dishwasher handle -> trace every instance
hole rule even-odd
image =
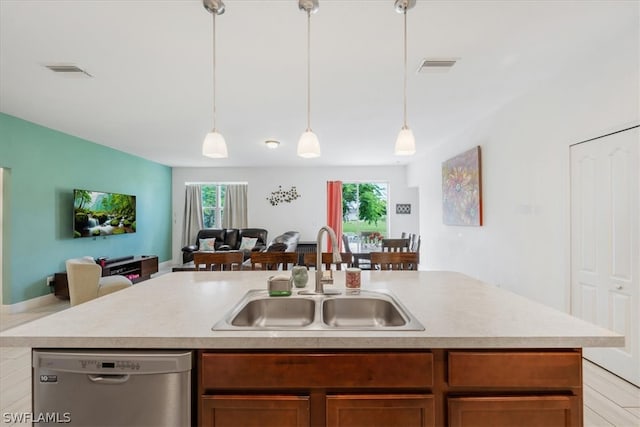
[[[99,384],[119,384],[127,382],[131,376],[128,374],[88,374],[87,376],[91,382]]]

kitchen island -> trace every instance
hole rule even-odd
[[[243,271],[239,272],[181,272],[168,274],[1,333],[0,345],[38,348],[147,349],[196,349],[197,388],[194,393],[198,401],[197,422],[202,425],[237,424],[268,420],[274,425],[384,425],[392,419],[403,424],[428,425],[475,425],[505,423],[581,426],[582,420],[581,348],[588,347],[623,347],[625,337],[456,272],[362,272],[363,290],[389,290],[426,328],[421,331],[287,330],[237,330],[215,331],[211,329],[250,289],[266,289],[266,280],[273,272]],[[336,289],[344,288],[344,273],[335,272]]]

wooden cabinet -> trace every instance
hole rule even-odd
[[[53,289],[54,287],[54,295],[59,298],[64,299],[70,299],[69,291],[68,286],[68,278],[66,272],[60,272],[54,274]]]
[[[158,272],[158,256],[142,256],[140,257],[132,257],[128,259],[117,262],[105,264],[102,269],[102,276],[121,275],[128,277],[134,283],[150,279],[151,275]]]
[[[202,426],[246,425],[370,427],[395,425],[427,427],[513,426],[576,427],[582,425],[582,357],[580,349],[502,350],[433,350],[309,351],[200,351],[198,359],[198,391],[199,401],[198,424]]]
[[[434,402],[430,395],[433,382],[433,355],[427,351],[386,352],[382,351],[356,352],[282,352],[199,352],[198,393],[200,397],[199,426],[239,425],[267,425],[290,426],[296,425],[387,426],[391,420],[402,420],[401,426],[434,426]]]
[[[582,359],[580,350],[540,351],[521,350],[503,351],[477,351],[457,350],[448,352],[447,365],[447,398],[448,426],[453,427],[536,426],[579,427],[582,423]]]
[[[128,277],[134,284],[151,278],[151,275],[157,273],[159,265],[157,256],[130,256],[125,259],[105,265],[102,269],[102,276],[121,275]],[[66,272],[54,273],[54,296],[69,300],[68,280]]]

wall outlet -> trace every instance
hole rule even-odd
[[[53,275],[51,276],[47,276],[46,278],[46,282],[47,286],[52,286],[54,282],[54,277]]]

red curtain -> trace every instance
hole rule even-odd
[[[331,227],[335,232],[338,239],[338,246],[342,252],[342,181],[327,181],[327,225]],[[327,236],[327,249],[330,253],[332,247],[329,239]]]

